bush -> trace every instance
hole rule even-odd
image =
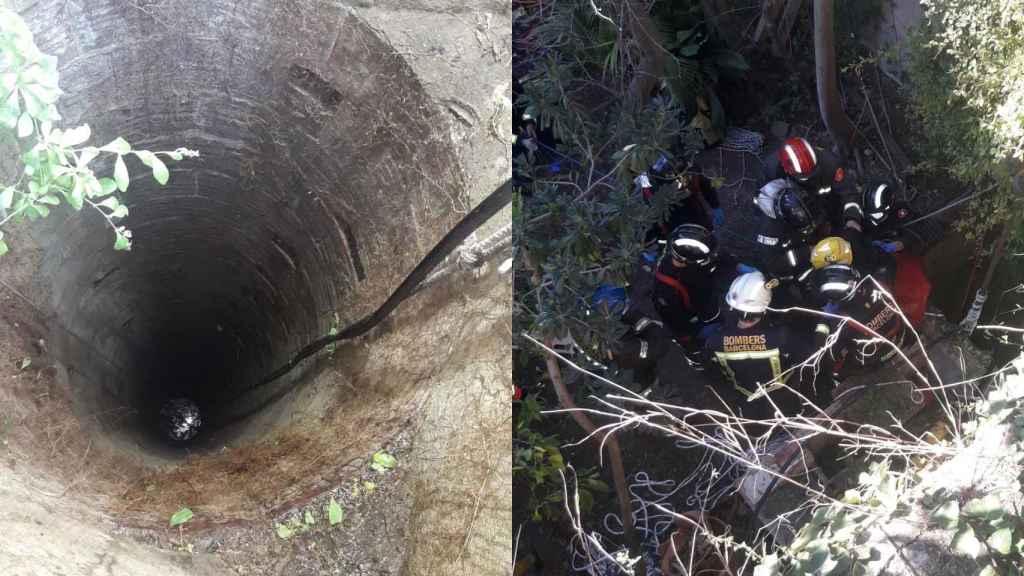
[[[964,215],[960,228],[970,237],[984,232],[1011,215],[1011,181],[1024,159],[1024,2],[976,2],[972,0],[924,0],[925,21],[912,39],[909,73],[913,84],[913,110],[923,126],[925,138],[918,144],[922,152],[942,163],[950,175],[966,186],[978,189],[994,185],[996,192],[979,198]]]

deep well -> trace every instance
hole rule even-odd
[[[137,147],[160,151],[186,145],[202,155],[172,165],[169,185],[158,187],[140,163],[129,164],[133,182],[125,197],[135,238],[132,252],[115,252],[103,220],[90,214],[56,215],[42,227],[20,230],[21,244],[0,264],[9,331],[3,334],[5,362],[31,353],[40,372],[12,371],[7,396],[19,428],[8,436],[21,457],[8,473],[6,499],[22,500],[29,519],[32,505],[82,507],[84,529],[71,520],[59,530],[81,530],[109,555],[110,527],[157,528],[181,504],[197,508],[192,530],[271,525],[271,518],[359,474],[369,455],[405,430],[413,447],[455,453],[473,434],[447,437],[435,430],[449,410],[486,423],[473,443],[493,443],[486,467],[455,474],[474,486],[463,498],[452,483],[452,513],[468,508],[447,547],[457,553],[476,522],[482,489],[492,479],[499,510],[509,498],[498,455],[507,452],[507,330],[507,278],[484,277],[468,287],[441,284],[417,296],[375,332],[258,389],[252,386],[306,343],[373,311],[442,235],[508,171],[500,139],[482,145],[488,122],[508,128],[499,61],[481,57],[477,9],[507,25],[506,7],[474,8],[365,7],[363,13],[327,1],[37,2],[14,6],[31,25],[41,50],[60,56],[63,124],[89,123],[97,144],[121,135]],[[48,553],[18,549],[16,537],[0,538],[0,567],[6,553],[14,568],[57,566],[95,552],[63,541],[52,525],[39,533]],[[185,448],[168,442],[158,429],[160,405],[176,395],[194,399],[204,418],[201,436]],[[451,25],[451,41],[436,37],[438,65],[415,64],[391,44],[390,36],[431,38],[431,19]],[[444,460],[429,466],[410,455],[408,482],[416,484],[416,468],[444,475]],[[466,82],[454,117],[438,99]],[[425,89],[422,75],[447,79],[451,87]],[[124,561],[156,552],[124,544]],[[430,510],[410,487],[412,516]],[[447,393],[461,389],[472,407],[451,404]],[[106,525],[87,520],[90,511],[101,511]],[[432,553],[437,567],[450,559],[439,549]],[[411,551],[403,570],[419,573]],[[477,123],[476,135],[451,129]],[[50,490],[29,485],[52,482],[59,501]],[[468,74],[475,57],[487,64]],[[47,398],[32,396],[45,383]],[[486,169],[466,170],[474,160]]]

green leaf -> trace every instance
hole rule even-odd
[[[372,458],[371,468],[379,472],[383,472],[394,468],[397,462],[393,456],[383,451],[377,451]]]
[[[304,513],[304,522],[306,525],[311,526],[315,524],[315,519],[312,514],[311,510],[306,510]]]
[[[171,151],[167,152],[167,155],[171,158],[176,161],[181,161],[183,157],[183,155],[181,151],[175,150],[176,151]]]
[[[121,155],[131,152],[131,147],[129,143],[122,138],[117,138],[101,148],[102,151],[112,152]]]
[[[971,558],[976,558],[981,553],[982,545],[976,537],[973,530],[969,525],[965,525],[957,532],[952,541],[951,546],[956,553],[967,556]]]
[[[18,138],[25,138],[31,135],[34,131],[34,125],[28,111],[21,114],[18,120],[17,127],[17,132]]]
[[[277,534],[280,539],[286,540],[294,536],[296,531],[287,525],[278,523],[280,524],[275,524],[275,529]]]
[[[23,358],[19,365],[19,369],[22,371],[26,370],[27,368],[31,366],[32,362],[31,358],[26,357],[24,358]]]
[[[0,210],[6,210],[10,208],[13,202],[14,193],[15,191],[14,187],[9,186],[3,190],[0,194]]]
[[[7,246],[6,242],[1,239],[0,240],[0,256],[2,256],[8,252],[9,250],[8,246]]]
[[[956,500],[952,500],[942,506],[934,512],[933,517],[942,528],[949,530],[955,530],[959,522],[959,504]]]
[[[997,551],[1003,555],[1008,555],[1011,549],[1013,537],[1013,533],[1011,528],[1006,527],[993,532],[987,540],[988,546]]]
[[[987,565],[979,572],[978,576],[999,576],[999,575],[995,568],[991,565]]]
[[[193,511],[187,507],[183,507],[171,516],[170,521],[170,526],[173,527],[187,522],[193,518]]]
[[[106,208],[110,210],[115,210],[120,204],[116,197],[111,196],[95,204],[99,207]]]
[[[39,199],[39,202],[46,204],[55,206],[61,204],[59,199],[56,195],[48,194]]]
[[[42,204],[36,204],[31,207],[39,217],[44,218],[48,216],[50,211],[46,205]]]
[[[74,147],[87,141],[91,135],[91,131],[88,124],[83,124],[81,126],[65,131],[61,138],[61,145],[68,147]]]
[[[682,46],[679,50],[679,54],[684,57],[691,57],[696,56],[700,49],[702,43],[693,42]]]
[[[58,88],[46,86],[39,82],[32,83],[23,85],[23,89],[24,94],[31,94],[39,103],[43,110],[42,117],[48,117],[47,105],[51,105],[56,103],[63,91]]]
[[[105,196],[110,194],[117,189],[117,184],[113,179],[109,178],[101,178],[97,180],[100,187],[100,192],[95,195],[101,196]]]
[[[82,149],[77,159],[77,166],[82,167],[86,167],[99,153],[99,148],[89,146]]]
[[[76,176],[74,179],[74,183],[70,192],[68,192],[66,196],[71,207],[77,211],[82,208],[84,201],[84,185],[81,177]]]
[[[118,232],[115,239],[114,249],[120,251],[129,251],[131,248],[131,243],[129,239],[124,235]]]
[[[138,150],[133,152],[133,153],[144,165],[148,166],[152,166],[153,159],[155,158],[155,154],[147,150]]]
[[[715,64],[725,76],[732,80],[739,80],[746,72],[750,70],[750,66],[742,55],[736,52],[729,50],[720,50],[715,52],[712,58]]]
[[[4,102],[0,107],[0,123],[8,128],[13,129],[17,124],[19,116],[21,112],[18,97],[18,92],[16,89]]]
[[[123,204],[119,204],[110,214],[110,218],[122,218],[128,215],[129,211],[127,207]]]
[[[25,106],[25,111],[32,117],[42,120],[52,120],[47,113],[46,104],[40,101],[36,95],[30,90],[20,90]]]
[[[130,181],[128,171],[122,156],[118,155],[118,156],[115,162],[114,174],[114,178],[117,187],[121,192],[125,192],[127,189]]]
[[[332,496],[327,509],[328,513],[328,517],[330,525],[333,526],[341,522],[344,517],[344,511]]]
[[[167,183],[169,176],[169,172],[165,164],[158,158],[155,155],[152,160],[152,171],[154,179],[161,185],[165,185]]]
[[[1004,515],[1001,502],[997,496],[990,494],[978,499],[973,499],[969,501],[964,505],[963,510],[964,515],[973,518],[981,518],[991,520],[998,518]]]

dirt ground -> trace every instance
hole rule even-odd
[[[55,551],[49,556],[63,563],[72,549],[88,553],[82,567],[119,554],[118,549],[135,550],[133,542],[149,543],[169,552],[157,554],[183,564],[183,573],[203,574],[204,566],[220,566],[240,574],[427,574],[444,561],[453,574],[462,565],[481,575],[499,559],[479,552],[494,547],[483,529],[498,530],[512,490],[506,484],[508,419],[478,406],[480,420],[465,418],[465,401],[499,405],[508,391],[499,375],[507,358],[507,283],[494,271],[479,280],[461,279],[460,296],[452,303],[444,285],[424,294],[393,322],[398,334],[381,334],[380,339],[411,338],[425,351],[438,350],[410,319],[420,317],[441,326],[435,333],[450,352],[448,365],[421,379],[413,411],[380,400],[387,397],[384,384],[354,379],[350,384],[365,392],[354,397],[405,416],[393,420],[353,403],[336,402],[334,415],[310,420],[310,427],[330,430],[342,449],[351,449],[351,440],[391,438],[379,445],[363,447],[364,456],[337,464],[331,444],[321,444],[313,428],[296,426],[275,439],[191,460],[180,466],[155,471],[94,448],[88,431],[69,414],[68,391],[60,388],[49,358],[35,347],[39,328],[31,318],[6,313],[0,326],[3,436],[2,499],[8,503],[0,546],[8,573],[61,573],[55,564],[37,572],[20,572],[40,565],[40,549]],[[274,526],[308,510],[317,518],[315,528],[286,542],[275,535]],[[376,449],[387,449],[400,462],[394,473],[371,472],[366,455]],[[166,518],[184,503],[197,513],[181,534],[166,528]],[[333,496],[347,514],[340,527],[326,526],[324,509]],[[328,368],[310,387],[348,392]],[[404,345],[377,342],[387,349],[410,350],[411,342]],[[196,554],[169,553],[189,543]],[[52,516],[56,514],[69,529],[56,531]],[[471,356],[475,359],[461,366],[452,359]],[[483,388],[473,401],[473,382]],[[12,305],[17,296],[5,295],[4,302]],[[459,462],[474,452],[482,458]],[[348,355],[338,350],[337,365]],[[371,425],[375,434],[359,433]],[[33,363],[22,370],[24,357]]]

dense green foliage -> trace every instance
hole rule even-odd
[[[26,23],[13,11],[0,8],[0,144],[6,149],[16,148],[21,170],[15,181],[3,183],[0,193],[0,226],[25,218],[33,220],[47,217],[53,208],[65,202],[76,211],[86,207],[96,210],[115,233],[114,249],[130,250],[132,232],[118,222],[128,215],[128,208],[121,202],[117,193],[127,191],[131,177],[124,159],[131,154],[151,169],[154,178],[161,186],[168,181],[169,171],[163,159],[176,161],[199,154],[184,148],[168,151],[135,150],[120,136],[104,146],[86,145],[92,134],[88,124],[66,129],[56,127],[61,118],[56,104],[63,92],[60,88],[56,57],[40,52]],[[97,177],[93,167],[113,161],[112,177]],[[9,250],[0,229],[0,256]]]
[[[544,435],[530,427],[542,419],[540,402],[532,394],[523,401],[515,423],[513,458],[513,473],[526,477],[529,490],[528,508],[534,521],[557,520],[565,515],[563,476],[567,468],[559,447],[565,443],[556,435]],[[575,471],[580,510],[584,514],[589,513],[594,503],[595,495],[609,493],[609,487],[599,477],[595,468]]]
[[[1024,3],[1008,1],[994,2],[976,2],[972,0],[928,0],[923,2],[926,18],[912,43],[910,71],[914,109],[924,128],[924,138],[917,144],[927,158],[946,169],[950,175],[969,188],[980,189],[995,185],[996,191],[975,201],[964,216],[963,229],[968,235],[977,234],[1011,215],[1011,178],[1020,172],[1024,153]]]

